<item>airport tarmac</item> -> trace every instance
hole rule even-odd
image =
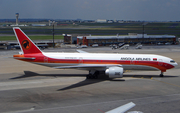
[[[166,72],[164,77],[159,77],[160,71],[131,71],[124,73],[124,77],[112,80],[110,80],[106,77],[101,74],[100,78],[96,80],[87,80],[85,76],[89,73],[86,71],[78,70],[74,70],[54,69],[33,64],[16,60],[10,57],[14,54],[18,54],[18,50],[11,50],[7,51],[0,51],[0,112],[5,113],[75,113],[100,113],[105,112],[118,107],[127,103],[132,102],[137,105],[128,111],[140,111],[146,113],[162,113],[160,112],[169,113],[180,113],[180,66],[178,65],[177,67]],[[131,48],[127,50],[113,50],[109,47],[105,47],[91,48],[81,49],[89,52],[104,53],[108,53],[153,54],[157,54],[169,57],[175,60],[179,64],[180,64],[180,45],[176,46],[143,46],[143,49],[138,49],[138,50]],[[73,52],[76,52],[76,49],[46,49],[42,51],[46,51]]]

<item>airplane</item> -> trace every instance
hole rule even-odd
[[[89,70],[89,74],[85,77],[88,79],[97,79],[100,72],[103,71],[110,79],[117,78],[122,78],[125,71],[126,70],[138,70],[157,71],[161,71],[160,77],[164,77],[163,73],[167,71],[165,70],[171,69],[178,65],[173,59],[164,56],[149,54],[120,54],[94,53],[88,53],[80,50],[79,53],[65,53],[45,52],[41,51],[29,37],[18,27],[13,27],[13,30],[20,46],[22,52],[16,55],[13,55],[13,58],[19,60],[29,62],[36,64],[50,67],[58,69],[72,69]]]

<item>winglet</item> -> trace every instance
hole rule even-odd
[[[43,53],[41,51],[33,42],[19,27],[14,27],[13,29],[15,34],[20,46],[22,51],[23,51],[24,54],[37,53]]]

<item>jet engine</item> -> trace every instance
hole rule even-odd
[[[122,78],[123,76],[123,68],[121,67],[108,67],[110,68],[106,69],[105,74],[109,76],[109,78]]]

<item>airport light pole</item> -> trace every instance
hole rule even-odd
[[[142,26],[143,24],[143,28],[142,41],[143,44],[144,40],[145,28],[144,29],[145,25],[149,24],[147,22],[143,22]]]
[[[53,28],[53,33],[52,31],[53,35],[53,49],[55,47],[54,40],[54,35],[55,31],[54,33],[54,27],[55,21],[52,22]]]
[[[143,30],[142,39],[142,43],[144,43],[144,32],[145,34],[144,27],[144,22],[143,25]]]

